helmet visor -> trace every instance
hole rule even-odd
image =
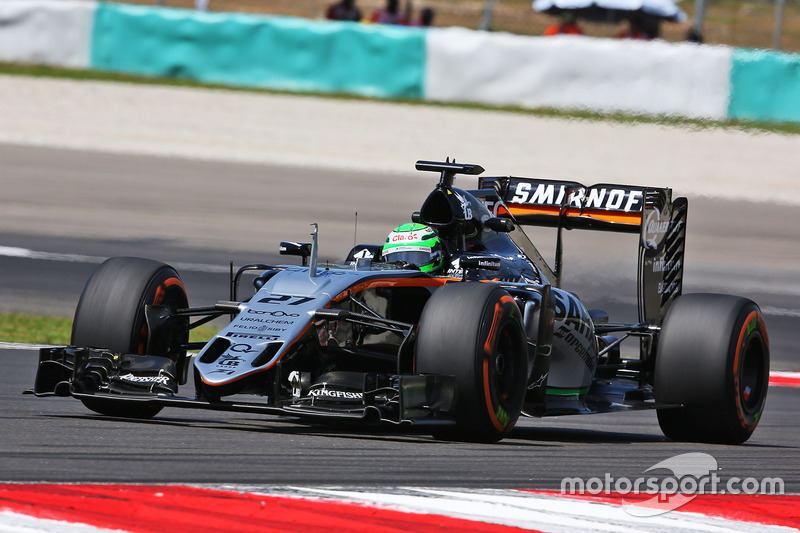
[[[432,260],[432,254],[430,250],[422,251],[416,251],[404,249],[399,250],[390,250],[384,254],[384,257],[387,262],[403,261],[411,263],[421,267],[429,264]]]

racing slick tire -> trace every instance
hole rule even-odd
[[[115,353],[144,354],[148,344],[148,328],[145,316],[145,305],[164,305],[176,308],[188,308],[188,301],[184,286],[177,272],[170,266],[153,260],[130,257],[116,257],[107,260],[95,271],[87,282],[79,300],[74,317],[71,336],[71,345],[104,348]],[[91,410],[105,415],[134,418],[149,418],[157,414],[163,407],[125,401],[81,398],[85,406]],[[188,320],[176,322],[177,327],[160,330],[160,339],[151,339],[151,345],[160,347],[154,355],[167,356],[176,362],[185,356],[185,349],[180,348],[189,340]]]
[[[500,440],[510,432],[519,417],[524,399],[527,376],[527,347],[521,313],[513,298],[503,289],[492,283],[450,283],[435,291],[425,306],[420,317],[416,348],[415,372],[425,374],[453,375],[455,380],[455,417],[457,425],[454,432],[443,431],[433,434],[438,437],[484,442],[494,442]]]
[[[689,294],[678,297],[670,307],[663,322],[655,362],[654,389],[656,403],[682,404],[680,408],[658,408],[657,414],[660,427],[667,437],[674,440],[730,444],[740,444],[750,437],[761,418],[767,394],[769,373],[769,345],[766,327],[759,308],[753,301],[740,297],[717,294]]]

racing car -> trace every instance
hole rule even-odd
[[[152,418],[164,407],[250,412],[327,421],[416,427],[439,438],[491,442],[505,438],[520,418],[655,409],[662,432],[672,440],[738,444],[750,438],[762,414],[768,387],[769,341],[761,309],[750,299],[720,294],[682,294],[688,201],[672,197],[672,189],[610,184],[586,186],[576,182],[511,176],[483,177],[481,166],[448,161],[417,161],[416,170],[438,173],[439,181],[407,225],[394,231],[386,243],[356,245],[339,265],[318,262],[319,228],[313,223],[310,242],[281,242],[279,253],[297,257],[294,265],[247,264],[231,272],[227,298],[209,307],[190,307],[180,275],[167,264],[142,258],[116,257],[103,262],[89,279],[77,304],[69,347],[41,348],[33,393],[40,396],[71,396],[103,416]],[[629,233],[638,236],[637,323],[612,322],[604,310],[586,308],[577,295],[561,287],[564,230],[572,229]],[[555,261],[551,267],[524,232],[524,226],[546,226],[556,229]],[[221,317],[227,324],[207,342],[189,342],[189,330]],[[404,240],[416,240],[412,252],[434,252],[434,264],[423,264],[397,252]],[[467,190],[454,187],[457,176],[476,176],[477,189]],[[181,397],[178,390],[192,379],[195,394]]]

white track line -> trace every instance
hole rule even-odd
[[[0,530],[4,533],[109,533],[123,531],[98,528],[90,525],[63,521],[38,518],[16,513],[5,511],[0,511]]]
[[[93,256],[74,254],[68,254],[45,252],[38,251],[17,247],[0,246],[0,256],[42,260],[98,264],[108,259],[107,257]],[[171,263],[173,267],[178,270],[214,273],[223,272],[229,272],[230,266],[192,263]]]

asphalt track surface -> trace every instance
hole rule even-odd
[[[625,477],[634,480],[656,463],[678,454],[701,451],[710,454],[718,461],[721,479],[778,477],[784,480],[786,492],[800,492],[800,451],[797,444],[796,410],[800,389],[771,388],[765,416],[752,438],[742,447],[668,442],[660,433],[654,412],[647,412],[522,420],[507,439],[491,445],[437,441],[428,435],[396,432],[385,429],[337,428],[255,415],[167,409],[152,420],[138,421],[103,417],[91,413],[78,402],[68,398],[38,398],[20,393],[33,382],[37,352],[5,349],[0,354],[4,367],[0,390],[3,436],[0,440],[0,475],[3,481],[30,482],[241,483],[265,485],[434,486],[559,489],[564,477]]]
[[[168,409],[151,421],[134,421],[95,416],[75,400],[60,398],[39,399],[20,394],[34,382],[36,354],[33,350],[2,349],[0,479],[4,481],[235,483],[270,485],[398,485],[557,488],[564,477],[639,477],[655,463],[680,453],[707,452],[717,459],[722,477],[782,477],[786,492],[800,492],[797,409],[800,389],[771,388],[765,415],[754,436],[743,447],[674,443],[663,439],[653,412],[522,420],[509,438],[495,445],[440,442],[427,435],[378,429],[334,428],[263,416]],[[405,221],[425,196],[415,184],[413,198],[387,202],[403,192],[395,177],[366,172],[346,172],[308,167],[194,161],[187,159],[105,154],[0,144],[0,161],[18,177],[9,193],[30,222],[30,232],[4,209],[0,248],[0,309],[70,315],[85,280],[101,258],[117,255],[146,256],[180,265],[192,304],[204,305],[227,297],[227,263],[275,261],[276,240],[302,240],[310,222],[320,222],[324,254],[341,258],[354,237],[349,212],[362,209],[358,241],[377,242],[394,224]],[[774,369],[799,370],[795,347],[800,289],[796,229],[800,225],[795,207],[705,199],[691,203],[686,282],[686,292],[721,291],[752,297],[763,306],[771,337]],[[634,319],[635,242],[612,239],[608,245],[578,233],[569,236],[566,283],[592,306],[604,306],[618,319]],[[207,183],[211,176],[224,176],[228,186],[249,184],[259,191],[272,178],[287,188],[247,205],[230,205],[222,187],[217,195],[193,199],[191,183]],[[223,235],[185,227],[176,213],[224,228]],[[135,194],[137,185],[166,184],[154,208],[147,194]],[[103,192],[113,209],[91,212]],[[182,197],[172,197],[176,176],[184,180]],[[121,182],[132,186],[115,193],[110,189]],[[97,190],[106,176],[109,190]],[[25,186],[39,194],[25,197]],[[142,220],[125,218],[138,211]]]

